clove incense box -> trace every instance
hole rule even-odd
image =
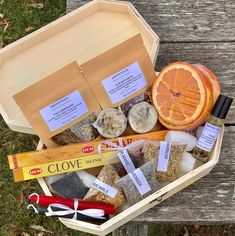
[[[60,161],[51,162],[39,165],[28,166],[20,168],[14,169],[13,168],[13,173],[15,181],[16,182],[26,180],[43,177],[70,172],[80,170],[87,169],[104,165],[109,157],[115,154],[113,153],[115,152],[105,152],[107,153],[100,154],[96,154],[87,156],[79,157],[73,159]]]
[[[65,160],[73,159],[78,157],[90,155],[98,153],[98,147],[100,146],[102,153],[112,151],[107,149],[113,147],[104,143],[103,144],[104,140],[98,140],[94,141],[69,145],[48,149],[37,151],[21,153],[19,154],[9,155],[8,158],[10,169],[19,168],[28,166],[44,164],[46,163]],[[108,141],[115,144],[115,145],[119,145],[119,139],[123,147],[124,147],[136,140],[143,139],[154,140],[159,141],[163,140],[167,131],[163,130],[164,131],[157,131],[149,133],[144,134],[132,135],[120,138],[106,139]]]

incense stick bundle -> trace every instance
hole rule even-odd
[[[98,153],[98,148],[100,144],[101,146],[102,152],[106,152],[111,151],[106,148],[111,147],[105,144],[101,144],[105,141],[103,140],[99,140],[83,143],[74,144],[70,145],[37,151],[22,153],[7,156],[8,158],[10,169],[19,168],[29,166],[33,166],[52,162],[73,159],[79,157]],[[124,147],[134,141],[141,139],[146,139],[159,141],[163,140],[167,131],[163,130],[164,131],[157,131],[149,133],[143,134],[126,136],[121,138],[122,142],[122,146]],[[119,145],[119,138],[115,138],[113,139],[106,139],[106,141]]]
[[[15,181],[15,182],[32,179],[44,177],[59,174],[80,170],[92,168],[105,165],[108,158],[109,158],[117,152],[108,152],[106,153],[100,154],[96,154],[88,156],[78,157],[73,159],[58,161],[42,164],[32,166],[28,166],[20,168],[13,169],[13,173]]]

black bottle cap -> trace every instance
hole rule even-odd
[[[211,114],[216,117],[221,119],[225,119],[231,105],[233,100],[232,98],[231,98],[223,95],[219,95],[218,99],[217,99],[215,104],[212,110]]]

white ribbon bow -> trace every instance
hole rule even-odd
[[[49,211],[44,214],[47,216],[62,216],[71,214],[75,214],[74,215],[72,219],[76,220],[77,219],[77,215],[78,213],[81,214],[91,217],[99,219],[105,219],[104,214],[105,216],[105,214],[104,210],[100,209],[94,209],[78,210],[78,200],[76,199],[74,199],[74,209],[62,204],[50,204],[47,209]],[[63,209],[64,210],[58,211],[53,211],[52,207]]]
[[[110,141],[104,141],[100,143],[99,142],[98,149],[98,153],[100,154],[103,152],[101,151],[108,150],[115,150],[119,151],[127,149],[133,146],[141,144],[145,139],[141,139],[127,145],[128,146],[123,147],[123,140],[122,138],[118,138],[118,146],[117,144]],[[103,148],[102,147],[103,143],[104,144],[109,146],[111,147]]]

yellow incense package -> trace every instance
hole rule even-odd
[[[104,140],[98,140],[96,141],[90,141],[90,142],[74,144],[70,145],[37,151],[21,153],[19,154],[9,155],[8,158],[10,169],[19,168],[23,167],[36,165],[65,160],[73,159],[78,157],[85,156],[98,153],[98,147],[100,146],[102,150],[102,154],[104,152],[113,151],[106,148],[111,148],[113,147],[104,143],[103,144]],[[119,145],[120,139],[123,147],[135,141],[141,139],[146,139],[159,141],[163,140],[165,135],[167,131],[163,130],[164,131],[156,131],[144,134],[140,134],[127,136],[121,138],[107,139],[104,141],[108,141],[117,145]]]
[[[108,153],[96,154],[87,156],[79,157],[73,159],[53,162],[42,164],[31,166],[22,167],[22,168],[13,169],[13,173],[15,181],[15,182],[32,179],[44,177],[59,174],[70,172],[97,167],[105,165],[107,159],[111,157],[116,152],[106,152]]]

